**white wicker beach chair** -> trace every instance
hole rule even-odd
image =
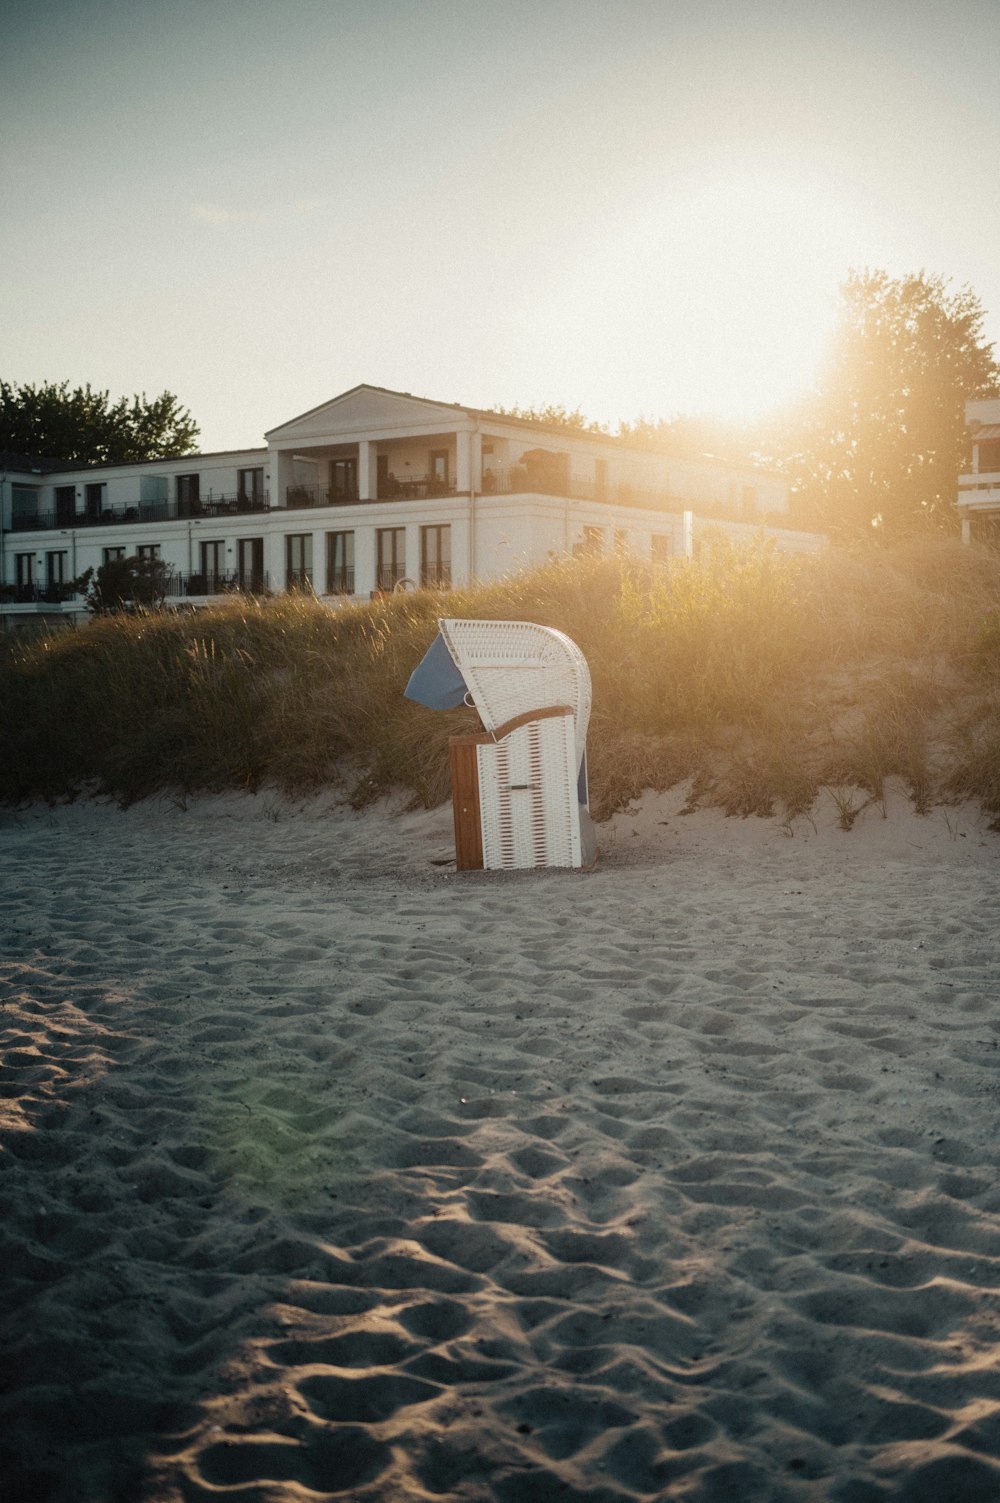
[[[587,806],[585,748],[591,705],[591,681],[586,661],[576,644],[561,632],[529,622],[447,619],[439,622],[441,632],[487,731],[475,740],[483,866],[488,869],[592,865],[595,842]]]

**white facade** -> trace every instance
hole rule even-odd
[[[967,401],[965,413],[972,444],[972,471],[960,475],[957,505],[961,521],[963,542],[968,543],[975,538],[995,540],[1000,532],[1000,398]]]
[[[753,537],[763,524],[784,548],[811,548],[824,540],[773,526],[788,506],[787,486],[773,475],[714,462],[678,460],[607,436],[575,432],[362,385],[266,434],[266,448],[81,470],[9,456],[0,477],[0,611],[5,625],[85,614],[71,582],[111,557],[153,553],[170,572],[169,604],[202,605],[222,591],[306,588],[334,603],[409,584],[456,585],[494,578],[576,552],[620,551],[660,559],[691,552],[706,527],[720,527],[734,536]]]

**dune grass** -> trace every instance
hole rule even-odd
[[[157,791],[277,788],[295,795],[333,784],[358,806],[394,788],[429,806],[448,796],[447,736],[478,723],[473,711],[433,713],[401,697],[408,675],[431,642],[439,614],[534,620],[567,631],[587,656],[595,687],[589,745],[592,803],[598,818],[624,806],[644,790],[691,780],[691,800],[741,814],[802,814],[828,789],[848,826],[864,802],[883,800],[887,777],[902,779],[917,808],[968,797],[1000,816],[1000,560],[985,552],[938,541],[885,550],[791,558],[760,545],[740,551],[716,544],[703,561],[654,567],[626,559],[573,560],[477,589],[403,594],[336,610],[304,594],[260,601],[235,597],[201,612],[104,618],[76,631],[0,640],[0,800],[55,800],[95,791],[128,803]]]

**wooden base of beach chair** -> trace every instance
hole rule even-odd
[[[591,864],[591,852],[585,855],[581,838],[581,811],[577,798],[573,716],[569,706],[558,705],[523,713],[497,728],[496,732],[449,737],[457,870],[563,867],[579,868]]]
[[[449,741],[451,783],[457,870],[483,870],[483,855],[477,748],[484,738],[479,734],[450,736]]]

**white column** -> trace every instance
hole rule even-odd
[[[418,587],[420,583],[420,524],[412,523],[406,526],[405,545],[405,577],[413,581]]]
[[[312,531],[312,583],[314,592],[318,595],[326,593],[328,584],[326,572],[326,536],[325,531]]]
[[[286,587],[286,556],[284,531],[277,525],[271,524],[264,533],[264,557],[263,564],[269,588],[275,592],[283,592]]]
[[[265,471],[265,487],[267,491],[271,508],[284,507],[287,499],[287,489],[292,484],[293,470],[293,456],[289,451],[275,451],[270,452],[268,464]]]
[[[456,491],[461,494],[467,493],[473,488],[472,443],[473,434],[466,430],[458,430],[456,434]]]
[[[360,500],[376,499],[377,479],[376,445],[371,441],[363,440],[358,442],[358,495]]]
[[[370,526],[355,529],[354,543],[355,555],[355,594],[367,598],[376,587],[376,557],[375,528]]]
[[[964,546],[970,544],[971,540],[971,528],[970,519],[967,515],[963,515],[961,522],[961,540]]]

